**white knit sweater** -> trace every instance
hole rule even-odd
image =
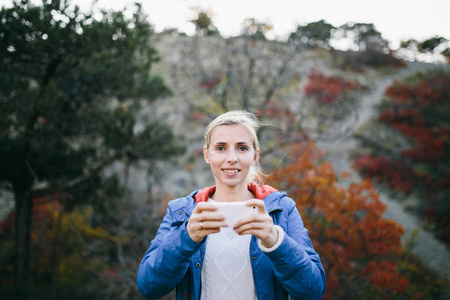
[[[251,235],[247,235],[239,236],[231,227],[221,228],[220,233],[213,234],[209,235],[206,241],[206,251],[201,272],[201,300],[240,300],[238,299],[247,300],[257,299],[250,260],[249,248],[251,239]]]
[[[251,235],[239,235],[230,227],[223,227],[219,233],[209,235],[206,241],[206,249],[201,272],[201,300],[248,300],[257,299],[250,260],[250,254],[249,252],[251,239]],[[217,202],[209,198],[207,202]]]
[[[208,235],[206,242],[206,249],[201,272],[201,300],[257,300],[257,298],[250,259],[250,244],[252,236],[251,234],[239,236],[231,227],[223,227],[219,233],[212,234]],[[259,239],[258,246],[264,252],[271,252],[278,248],[284,238],[284,230],[275,224],[278,234],[278,239],[275,245],[269,248],[264,247]],[[215,202],[210,197],[207,202]]]

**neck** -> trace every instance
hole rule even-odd
[[[255,198],[255,196],[252,192],[248,190],[247,185],[243,187],[225,187],[217,184],[215,193],[211,196],[212,199],[219,202],[237,202],[244,201]]]

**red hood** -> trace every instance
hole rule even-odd
[[[265,185],[261,187],[254,183],[251,183],[248,187],[248,189],[254,193],[256,198],[262,200],[273,192],[277,192],[279,191],[269,185]],[[204,188],[194,195],[194,198],[195,202],[206,202],[210,196],[211,195],[215,192],[217,186],[214,186],[210,187]]]

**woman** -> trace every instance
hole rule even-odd
[[[221,115],[209,124],[205,132],[204,159],[210,165],[216,185],[196,191],[187,196],[170,202],[165,216],[138,269],[137,282],[139,291],[147,298],[159,298],[169,293],[176,287],[176,299],[262,299],[275,300],[288,299],[290,295],[295,299],[321,299],[325,289],[325,273],[319,258],[313,247],[294,202],[286,194],[266,185],[260,186],[262,174],[259,168],[259,145],[257,137],[258,123],[255,117],[250,113],[241,111],[233,111]],[[245,216],[235,223],[233,228],[227,227],[222,214],[218,213],[215,203],[243,201],[248,206],[258,207],[258,213]]]

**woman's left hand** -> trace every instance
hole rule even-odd
[[[278,232],[275,227],[272,219],[267,212],[265,208],[264,201],[256,199],[249,200],[245,202],[247,206],[254,206],[258,208],[258,213],[249,215],[241,219],[235,224],[234,229],[237,234],[242,235],[247,234],[251,234],[257,237],[261,242],[264,247],[270,248],[277,243],[278,237]]]

